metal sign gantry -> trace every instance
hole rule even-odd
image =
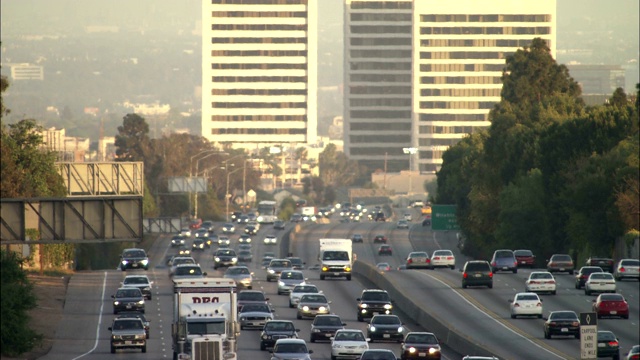
[[[143,162],[58,162],[56,165],[60,174],[63,178],[68,196],[105,196],[136,195],[143,196],[144,182]]]
[[[22,199],[2,199],[0,203],[0,245],[35,243],[88,243],[129,241],[140,242],[143,236],[142,201],[142,196],[109,196],[103,197],[36,198]],[[39,233],[39,239],[27,239],[27,229],[36,229]]]

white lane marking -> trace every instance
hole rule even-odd
[[[90,354],[97,348],[99,340],[100,334],[100,330],[102,322],[102,316],[104,305],[104,300],[101,303],[101,304],[97,328],[96,331],[96,338],[95,343],[93,348],[87,352],[79,356],[72,359],[73,360],[79,359],[85,356]],[[105,270],[104,275],[104,277],[102,289],[102,294],[101,299],[104,299],[105,293],[106,289],[107,273]]]

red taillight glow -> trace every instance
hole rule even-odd
[[[614,347],[619,345],[620,344],[616,341],[611,341],[607,344],[610,346]]]
[[[410,259],[409,258],[408,263],[412,263],[412,259]]]
[[[489,274],[490,279],[491,278],[493,277],[493,273],[491,271]]]
[[[516,303],[512,306],[517,307],[521,306],[517,303]]]
[[[447,257],[447,260],[451,260],[455,259],[451,256]]]
[[[496,266],[496,262],[492,262],[491,265],[495,267]]]
[[[619,270],[619,272],[625,272],[625,268],[623,267],[622,266]]]
[[[539,301],[539,304],[538,302],[536,306],[538,307],[542,307],[542,305]]]
[[[426,263],[430,263],[431,260],[430,259],[426,259]]]
[[[440,258],[441,257],[437,256],[433,258],[435,260],[439,260]]]
[[[466,272],[464,273],[463,274],[463,278],[465,278],[465,280],[468,276]]]
[[[530,284],[538,284],[538,282],[534,280],[529,281]]]

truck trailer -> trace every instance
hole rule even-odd
[[[191,279],[174,279],[174,301],[172,331],[173,360],[212,360],[237,359],[237,336],[239,335],[237,319],[237,289],[234,280],[222,278],[195,278]]]

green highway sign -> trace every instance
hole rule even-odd
[[[459,230],[460,228],[457,222],[456,215],[456,205],[432,205],[432,230],[436,231],[455,230]]]

